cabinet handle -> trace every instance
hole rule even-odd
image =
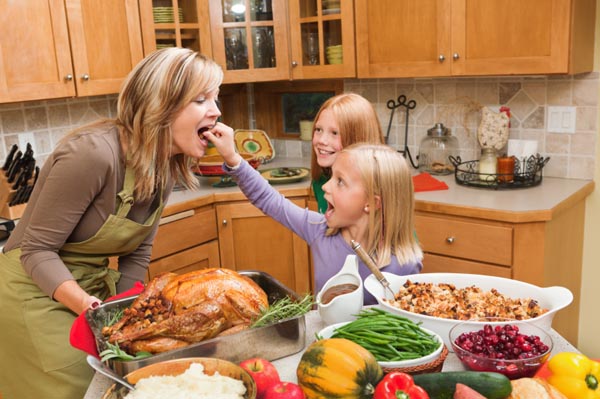
[[[88,81],[90,78],[89,74],[83,74],[81,78],[83,79],[81,80]]]
[[[72,81],[73,79],[73,75],[71,74],[67,74],[64,79],[67,81]]]
[[[292,61],[291,64],[292,67],[296,67],[298,66],[298,62],[296,61]]]
[[[460,57],[458,53],[454,53],[453,55],[453,59],[456,60],[458,60]]]
[[[455,239],[454,237],[447,237],[446,240],[447,243],[450,244],[454,243]]]
[[[440,63],[445,61],[445,56],[442,54],[440,54],[438,60],[439,58],[439,61]]]
[[[227,223],[227,219],[223,219],[222,223],[223,225],[227,225],[228,221]]]

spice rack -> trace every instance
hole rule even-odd
[[[537,154],[515,163],[514,173],[481,173],[479,170],[479,160],[475,160],[462,162],[460,157],[449,156],[449,160],[455,166],[455,179],[457,184],[467,186],[497,190],[500,189],[513,189],[531,187],[541,184],[542,180],[542,169],[546,165],[550,158],[541,156]]]

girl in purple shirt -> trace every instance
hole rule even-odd
[[[386,145],[357,144],[346,147],[338,155],[332,167],[332,177],[323,187],[328,207],[324,215],[295,205],[276,190],[234,150],[233,129],[219,122],[213,129],[202,134],[213,143],[225,161],[223,169],[237,181],[241,190],[256,207],[297,234],[309,244],[313,256],[315,293],[319,291],[327,280],[339,271],[348,255],[355,254],[351,246],[351,240],[358,242],[371,256],[382,271],[403,275],[419,273],[422,268],[422,252],[415,237],[413,224],[414,204],[411,174],[403,156]],[[361,260],[359,264],[359,272],[363,280],[371,273]],[[364,304],[372,304],[377,302],[365,289]]]

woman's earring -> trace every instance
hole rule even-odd
[[[368,212],[369,211],[369,207],[367,206],[365,206],[364,209],[365,212]]]

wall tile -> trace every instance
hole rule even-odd
[[[25,122],[24,113],[23,109],[18,109],[10,110],[0,112],[0,117],[2,121],[2,130],[3,134],[25,132]]]
[[[26,107],[24,113],[25,111],[25,122],[27,130],[35,130],[46,129],[48,128],[48,124],[47,107],[38,107],[32,108]]]
[[[568,106],[572,104],[572,88],[571,81],[549,81],[547,91],[547,104],[560,106],[561,105]]]

